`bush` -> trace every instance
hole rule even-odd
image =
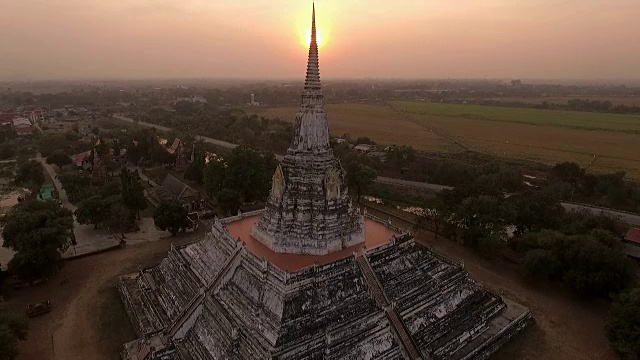
[[[640,325],[640,289],[634,288],[623,293],[614,301],[611,307],[607,327],[607,335],[614,349],[629,358],[638,358],[640,354]]]

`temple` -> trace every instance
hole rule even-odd
[[[353,210],[344,178],[344,171],[333,153],[329,143],[329,133],[326,113],[323,108],[323,99],[319,71],[318,48],[316,37],[315,6],[312,17],[312,28],[306,77],[300,109],[296,117],[294,138],[283,160],[277,168],[272,179],[272,187],[265,211],[260,220],[253,229],[251,235],[275,252],[323,255],[364,242],[363,223],[361,217]]]
[[[319,78],[314,9],[307,75],[300,111],[297,116],[294,141],[274,175],[271,193],[265,209],[213,221],[204,239],[188,245],[172,248],[160,264],[120,278],[118,289],[128,315],[139,338],[124,345],[121,358],[127,360],[366,359],[435,359],[485,359],[531,322],[530,311],[524,307],[489,291],[469,278],[462,265],[451,262],[415,241],[410,231],[393,226],[390,222],[352,208],[343,179],[344,172],[331,152]]]

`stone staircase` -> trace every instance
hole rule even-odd
[[[409,356],[413,360],[418,360],[422,359],[422,358],[418,350],[400,318],[397,313],[394,309],[388,309],[386,312],[388,319],[395,329],[403,345]]]
[[[365,256],[357,256],[356,260],[364,276],[372,295],[378,306],[384,309],[387,317],[390,323],[394,328],[406,352],[411,360],[422,360],[423,358],[414,343],[402,321],[395,310],[391,307],[382,287],[368,261]]]
[[[384,308],[388,307],[389,303],[385,295],[381,285],[377,279],[367,259],[363,256],[357,256],[356,260],[362,272],[370,290],[371,290],[371,294],[374,299],[379,307]]]
[[[172,338],[184,323],[204,300],[208,291],[218,285],[224,274],[228,271],[235,260],[239,255],[241,253],[242,247],[239,246],[226,262],[212,281],[195,296],[192,299],[166,333],[167,338]]]

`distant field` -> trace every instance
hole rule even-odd
[[[593,159],[593,155],[598,155],[597,161],[589,169],[600,172],[626,171],[629,178],[640,180],[640,116],[514,108],[474,105],[434,104],[422,102],[392,102],[390,106],[378,105],[348,104],[326,105],[331,134],[337,136],[347,133],[353,137],[366,136],[385,144],[397,143],[410,145],[422,151],[461,151],[463,145],[475,150],[505,157],[527,159],[549,164],[565,161],[574,161],[586,167]],[[278,108],[247,108],[247,111],[268,117],[277,117],[292,122],[298,107]]]
[[[451,118],[459,118],[546,126],[562,127],[585,130],[611,131],[640,134],[640,116],[632,115],[606,114],[586,112],[501,107],[495,106],[426,103],[422,102],[395,102],[394,106],[404,111],[423,116],[439,116]]]
[[[333,136],[341,136],[348,133],[353,137],[368,137],[379,143],[386,144],[407,144],[424,151],[456,151],[460,149],[423,126],[407,120],[389,106],[381,105],[346,104],[330,104],[325,106],[329,123],[330,131]],[[271,118],[279,118],[283,120],[293,122],[299,107],[282,107],[280,108],[245,108],[247,112]]]
[[[493,98],[489,100],[499,100],[503,102],[521,102],[531,104],[540,104],[546,101],[547,103],[566,104],[569,100],[584,99],[602,101],[608,101],[615,105],[640,106],[640,96],[550,96],[548,97],[509,97]]]
[[[586,166],[596,154],[599,158],[591,168],[597,171],[626,171],[630,178],[640,179],[640,116],[636,116],[530,109],[508,108],[474,105],[433,104],[421,102],[393,102],[394,108],[412,116],[416,123],[435,129],[440,132],[479,150],[503,156],[529,159],[551,164],[562,161],[574,161]]]

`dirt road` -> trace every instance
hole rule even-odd
[[[11,311],[23,315],[27,304],[47,300],[52,302],[53,310],[48,314],[29,320],[29,332],[27,341],[20,344],[20,353],[19,360],[85,360],[116,359],[123,343],[135,339],[135,335],[118,296],[115,286],[120,275],[137,271],[141,267],[153,265],[165,257],[172,241],[177,245],[191,241],[202,233],[198,232],[141,244],[68,262],[62,270],[45,284],[20,290],[2,289]],[[67,284],[59,284],[64,279],[68,279]]]

